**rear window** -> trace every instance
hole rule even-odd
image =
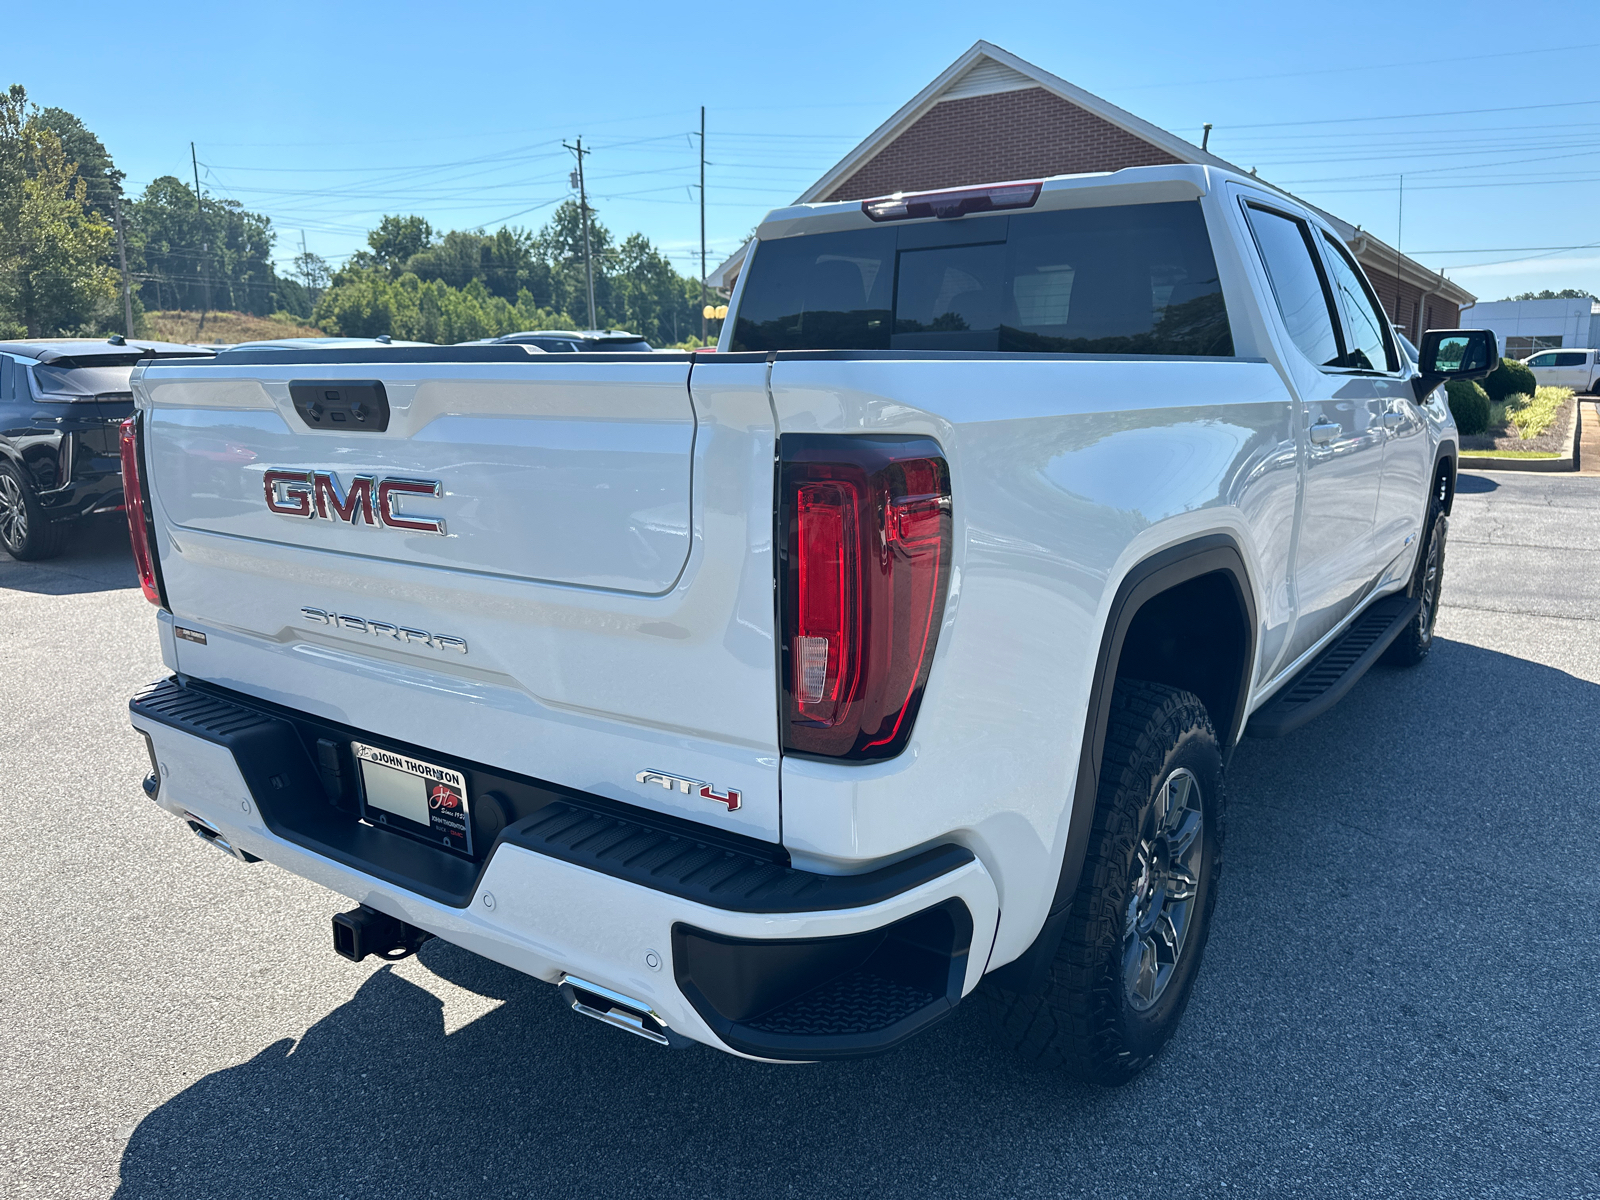
[[[732,340],[734,350],[879,349],[1224,356],[1234,353],[1227,314],[1200,206],[1197,202],[1097,208],[986,217],[777,239],[760,243],[743,291]]]
[[[32,367],[36,385],[40,392],[48,394],[82,396],[87,397],[108,393],[130,393],[132,365],[101,366],[91,365],[68,367],[42,364]]]

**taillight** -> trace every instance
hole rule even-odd
[[[125,506],[134,558],[142,592],[151,603],[164,606],[152,548],[141,469],[141,460],[138,436],[138,419],[137,414],[121,422],[120,454]]]
[[[780,526],[783,542],[780,575],[785,750],[858,760],[894,757],[906,746],[927,677],[944,608],[951,546],[951,504],[948,466],[937,443],[928,438],[840,435],[786,435],[781,439]]]

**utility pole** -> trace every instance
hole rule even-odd
[[[202,315],[196,331],[197,338],[203,331],[211,300],[209,284],[209,275],[206,269],[206,257],[208,253],[208,242],[201,240],[202,257],[197,265],[202,277],[203,289],[203,304]],[[194,173],[197,211],[197,226],[204,237],[203,214],[195,144],[191,141],[191,156]]]
[[[577,174],[584,239],[584,255],[587,289],[588,318],[591,329],[598,329],[598,324],[595,305],[589,221],[589,211],[586,200],[586,192],[583,161],[586,154],[593,152],[582,149],[581,135],[577,140],[576,147],[562,142],[563,146],[576,154],[578,166]]]
[[[1400,314],[1401,306],[1401,271],[1402,259],[1401,246],[1403,238],[1403,199],[1404,177],[1402,173],[1399,177],[1399,191],[1397,221],[1396,260],[1396,292],[1395,321],[1404,325],[1409,324],[1401,320]],[[1414,337],[1416,331],[1412,330]]]
[[[131,288],[127,260],[124,231],[120,203],[120,188],[113,192],[113,206],[122,280],[126,337],[130,338],[134,337],[134,325],[131,301]]]
[[[702,326],[701,341],[705,343],[708,333],[708,324],[704,312],[707,302],[707,277],[705,169],[706,161],[705,131],[706,119],[705,106],[700,107],[700,169],[699,176],[700,210],[701,274]]]

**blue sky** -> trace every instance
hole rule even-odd
[[[613,232],[644,231],[688,274],[698,273],[698,106],[708,107],[707,229],[713,267],[768,210],[791,200],[974,42],[982,37],[1195,142],[1212,121],[1211,149],[1392,242],[1398,233],[1400,175],[1405,174],[1403,248],[1486,299],[1538,287],[1600,289],[1600,4],[1587,2],[1454,3],[964,4],[941,3],[671,6],[612,3],[598,8],[506,3],[312,5],[292,0],[264,6],[77,4],[67,31],[60,12],[40,3],[19,5],[7,18],[7,75],[40,104],[73,110],[99,135],[136,188],[163,173],[190,179],[189,141],[196,142],[203,188],[272,216],[283,261],[306,245],[334,261],[350,254],[382,213],[421,213],[438,229],[517,224],[537,227],[566,195],[572,159],[559,143],[583,135],[592,202]]]

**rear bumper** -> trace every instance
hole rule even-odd
[[[131,703],[133,725],[150,739],[161,779],[155,803],[181,817],[199,817],[238,853],[259,857],[435,935],[552,984],[573,975],[641,1000],[677,1034],[746,1057],[786,1061],[855,1056],[886,1051],[947,1015],[982,976],[999,918],[996,889],[983,864],[964,848],[941,847],[865,874],[826,877],[792,869],[778,852],[718,843],[624,807],[529,782],[514,806],[532,812],[509,823],[477,863],[454,856],[455,875],[435,873],[417,859],[428,849],[340,813],[318,777],[305,729],[284,714],[169,681],[145,691]],[[297,805],[294,796],[315,790],[314,804]]]
[[[41,494],[39,498],[41,506],[52,520],[63,521],[104,513],[123,511],[124,497],[120,471],[77,479],[69,487]]]

